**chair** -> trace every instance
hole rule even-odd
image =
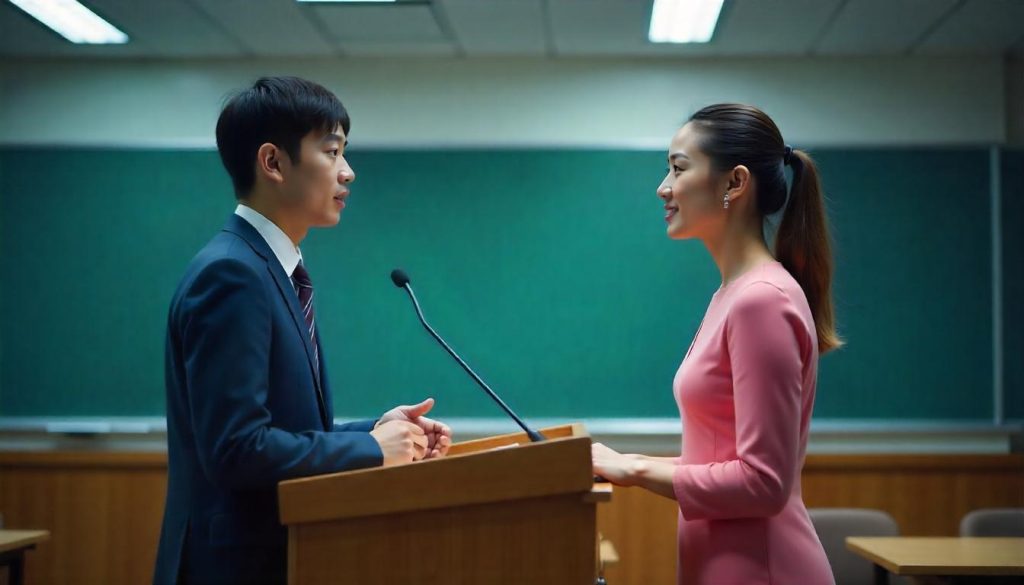
[[[1024,537],[1024,508],[989,508],[976,510],[965,515],[961,521],[959,531],[961,537]]]
[[[846,547],[845,539],[849,536],[899,536],[898,525],[890,515],[882,510],[850,508],[813,508],[808,510],[809,515],[829,561],[837,585],[874,585],[874,569],[872,563],[850,551]],[[901,578],[890,577],[890,585],[898,585],[906,582]]]

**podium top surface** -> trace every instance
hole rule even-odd
[[[514,500],[574,493],[589,494],[594,486],[591,457],[591,439],[581,423],[541,429],[548,440],[531,444],[524,432],[453,444],[447,457],[388,467],[378,467],[284,481],[279,484],[280,518],[283,524],[311,522]]]

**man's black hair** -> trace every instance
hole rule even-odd
[[[248,196],[255,183],[255,160],[258,149],[263,143],[271,143],[283,149],[295,164],[300,163],[300,144],[303,137],[315,129],[325,134],[332,132],[340,125],[347,137],[350,129],[350,118],[341,101],[330,91],[316,83],[296,77],[264,77],[256,81],[252,87],[241,91],[230,98],[221,112],[216,127],[216,141],[222,162],[231,178],[238,199]]]

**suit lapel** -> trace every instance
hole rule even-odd
[[[296,328],[296,332],[303,341],[309,367],[313,378],[320,411],[321,421],[327,431],[333,428],[325,401],[320,372],[315,369],[314,350],[296,293],[291,280],[285,272],[265,240],[254,227],[241,217],[233,214],[229,219],[224,229],[239,236],[249,244],[251,248],[267,262],[267,268],[274,280]]]

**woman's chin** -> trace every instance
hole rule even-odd
[[[679,225],[670,224],[666,230],[666,234],[670,239],[677,240],[681,240],[688,239],[691,237],[686,231],[683,226]]]

